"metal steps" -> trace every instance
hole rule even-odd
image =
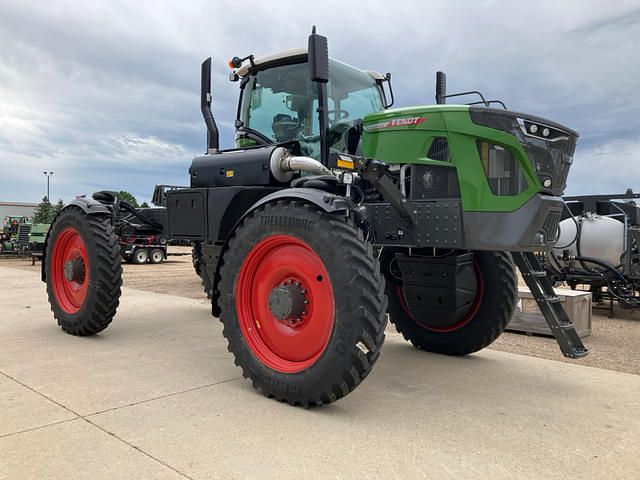
[[[584,346],[571,321],[568,317],[558,297],[555,293],[552,285],[534,254],[530,252],[513,252],[512,256],[540,309],[544,317],[559,345],[564,356],[570,358],[582,358],[588,354],[588,349]]]

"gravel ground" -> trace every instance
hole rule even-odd
[[[545,337],[506,332],[488,348],[496,350],[574,363],[640,375],[640,312],[614,309],[615,318],[607,318],[608,308],[596,306],[593,310],[592,327],[592,334],[582,340],[591,352],[586,358],[578,360],[570,360],[563,357],[554,339]],[[190,247],[170,247],[169,252],[190,254],[182,256],[170,256],[166,262],[156,265],[149,264],[143,265],[123,264],[123,282],[127,287],[160,293],[206,300],[199,278],[195,274],[191,262]],[[0,258],[0,265],[40,273],[40,262],[33,267],[30,260]],[[387,329],[387,334],[393,336],[399,335],[391,325]]]

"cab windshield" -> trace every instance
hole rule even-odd
[[[240,117],[244,127],[260,134],[275,143],[297,140],[304,155],[319,158],[320,147],[317,108],[317,84],[310,81],[308,63],[299,63],[270,68],[256,73],[245,86],[242,98]],[[346,152],[346,141],[344,133],[353,125],[353,120],[358,119],[369,113],[378,111],[383,109],[380,90],[371,76],[365,72],[330,58],[329,70],[330,80],[327,87],[328,97],[329,138],[330,148],[334,151]]]

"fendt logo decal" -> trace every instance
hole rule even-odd
[[[426,120],[426,117],[409,117],[407,118],[393,119],[388,121],[382,122],[376,124],[365,126],[364,127],[365,130],[371,130],[392,127],[405,126],[416,125],[420,124]]]

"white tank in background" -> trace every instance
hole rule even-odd
[[[594,258],[608,263],[615,267],[621,263],[620,258],[624,251],[624,224],[612,218],[591,214],[586,214],[576,218],[581,223],[580,248],[582,256]],[[577,241],[566,247],[576,236],[576,225],[570,217],[559,223],[559,237],[555,244],[553,251],[556,256],[561,256],[564,250],[568,250],[570,255],[577,255]],[[591,268],[601,269],[602,268],[592,264],[587,264]],[[577,266],[577,262],[573,261],[571,266]]]

